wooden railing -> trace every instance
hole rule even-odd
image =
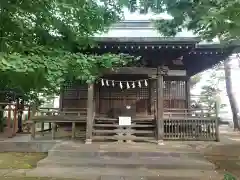
[[[87,109],[85,108],[62,108],[64,109],[56,108],[37,108],[39,109],[35,110],[34,115],[31,119],[32,138],[35,138],[36,125],[37,123],[41,123],[41,128],[40,132],[41,132],[43,136],[43,132],[47,131],[51,131],[52,133],[52,140],[53,138],[54,140],[56,131],[59,126],[63,126],[67,123],[71,123],[72,125],[72,138],[76,137],[75,136],[76,130],[76,123],[86,123],[87,115]],[[49,123],[48,129],[45,129],[44,126],[45,123]]]
[[[34,116],[35,118],[32,119],[36,119],[43,118],[43,116],[53,117],[58,116],[62,117],[63,116],[76,116],[81,117],[79,116],[85,117],[87,114],[87,109],[85,108],[62,108],[64,109],[56,108],[38,108],[34,114]]]
[[[177,140],[175,139],[184,140],[218,140],[218,119],[215,114],[211,113],[208,113],[208,111],[203,109],[166,109],[164,113],[164,139],[172,139]]]

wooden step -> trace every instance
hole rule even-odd
[[[156,125],[150,124],[137,124],[133,125],[125,126],[126,127],[136,128],[147,127],[156,127]],[[118,128],[119,127],[123,127],[121,125],[115,124],[94,124],[94,127],[114,127]]]
[[[138,136],[134,136],[130,135],[131,136],[124,136],[115,135],[111,136],[93,136],[93,140],[133,140],[134,142],[134,140],[138,141],[136,140],[143,141],[152,141],[157,140],[153,137],[149,137],[143,136],[142,137]]]
[[[94,128],[93,132],[96,133],[123,133],[138,134],[150,134],[154,133],[153,129],[152,131],[150,130],[137,130],[125,129],[121,129],[105,130],[95,130]]]

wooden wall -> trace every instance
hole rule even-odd
[[[156,79],[152,79],[148,81],[149,86],[145,86],[127,89],[120,89],[119,87],[103,86],[99,84],[95,84],[95,93],[94,97],[95,105],[95,113],[100,114],[106,115],[112,108],[117,108],[121,109],[124,108],[128,105],[130,105],[137,115],[147,115],[155,113],[156,89]],[[187,108],[188,95],[186,89],[186,80],[179,78],[176,80],[168,78],[164,80],[164,108],[168,109],[169,108]],[[62,108],[87,108],[87,85],[70,85],[64,89],[61,99],[62,99]]]
[[[139,115],[146,115],[148,114],[149,94],[149,88],[145,86],[144,86],[140,88],[136,87],[137,88],[123,89],[123,90],[118,87],[104,87],[98,86],[99,88],[99,112],[100,114],[104,114],[108,113],[110,109],[123,109],[127,106],[131,106],[132,109]]]

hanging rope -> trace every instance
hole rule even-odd
[[[99,79],[101,80],[101,85],[104,86],[110,86],[108,87],[113,86],[111,87],[119,86],[122,90],[124,87],[128,89],[133,88],[139,87],[140,88],[146,86],[148,86],[149,82],[148,84],[148,81],[153,78],[149,78],[147,79],[131,80],[112,80],[103,78]],[[110,82],[112,83],[109,83]]]

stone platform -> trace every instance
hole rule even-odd
[[[43,137],[39,135],[36,139],[37,140],[32,140],[31,137],[31,135],[27,134],[18,134],[18,135],[12,138],[5,138],[0,141],[0,152],[27,152],[31,153],[38,152],[46,153],[50,150],[58,143],[62,142],[63,140],[60,139],[56,140],[49,140],[49,138],[47,137]]]
[[[159,145],[148,143],[95,143],[87,145],[82,141],[72,141],[68,138],[58,138],[58,140],[52,140],[47,136],[37,136],[35,140],[31,140],[30,135],[19,135],[13,138],[0,141],[0,151],[3,152],[9,151],[14,152],[48,152],[48,157],[40,161],[39,162],[36,169],[30,170],[21,170],[11,171],[9,175],[18,176],[25,175],[29,177],[42,177],[65,178],[72,178],[88,180],[140,180],[173,180],[177,179],[184,180],[214,179],[218,180],[222,178],[216,173],[213,165],[204,159],[203,155],[199,153],[198,148],[203,148],[210,143],[203,142],[174,142],[168,141],[164,142],[164,145]]]
[[[143,143],[132,144],[110,143],[96,143],[89,145],[82,144],[78,142],[68,141],[62,141],[54,146],[54,148],[50,150],[47,158],[40,161],[36,169],[25,172],[27,176],[51,177],[80,178],[86,180],[116,180],[124,179],[131,180],[135,180],[139,179],[146,180],[173,180],[178,179],[183,180],[214,179],[219,179],[218,175],[215,171],[213,165],[205,160],[202,155],[197,152],[190,146],[174,142],[170,142],[160,146],[159,145]]]

